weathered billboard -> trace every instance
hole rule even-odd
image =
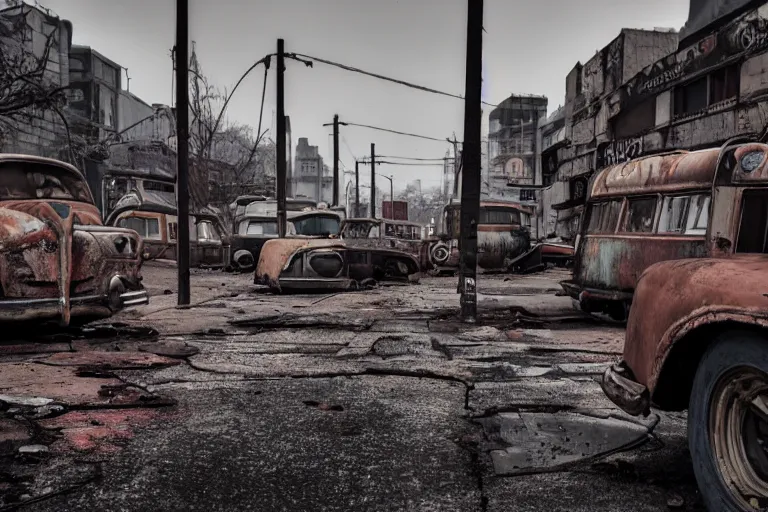
[[[709,26],[719,19],[745,7],[749,4],[755,2],[752,0],[690,0],[689,15],[687,22],[680,32],[680,40],[682,41],[692,35]]]

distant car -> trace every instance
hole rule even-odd
[[[80,324],[109,316],[125,307],[148,303],[148,295],[141,282],[140,270],[142,263],[143,241],[134,230],[103,226],[90,190],[82,174],[73,166],[56,160],[26,155],[0,154],[0,321],[13,322],[31,321],[40,322],[58,321],[61,325]]]
[[[419,263],[420,270],[425,272],[432,268],[429,253],[430,245],[438,239],[424,236],[425,227],[415,222],[401,220],[362,218],[353,218],[343,221],[340,230],[340,238],[345,242],[346,246],[378,248],[399,250],[411,254]]]

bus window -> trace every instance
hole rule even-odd
[[[516,210],[508,208],[482,208],[480,212],[480,220],[479,224],[498,224],[505,225],[520,224],[520,212]]]
[[[745,191],[743,195],[741,217],[738,237],[736,248],[736,253],[764,253],[768,252],[767,242],[768,218],[768,191]]]
[[[626,214],[623,220],[622,227],[620,231],[632,233],[643,233],[652,232],[657,200],[657,197],[647,198],[638,198],[629,200]]]
[[[621,200],[614,200],[612,201],[592,204],[590,207],[590,215],[588,227],[588,233],[615,233],[616,225],[620,212],[621,204]]]
[[[686,225],[686,216],[691,198],[690,196],[680,196],[676,197],[665,197],[662,208],[658,230],[659,233],[683,233]]]
[[[706,235],[706,231],[708,226],[710,199],[709,195],[698,195],[692,197],[689,205],[687,222],[686,223],[685,234]]]

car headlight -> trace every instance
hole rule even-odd
[[[750,173],[756,170],[763,162],[765,157],[765,153],[761,151],[750,151],[743,156],[740,161],[740,165],[743,171],[747,173]]]

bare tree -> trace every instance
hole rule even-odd
[[[252,171],[264,166],[264,162],[267,158],[268,148],[262,144],[266,131],[254,134],[249,126],[228,123],[225,117],[228,105],[235,91],[247,74],[242,77],[232,90],[220,90],[211,85],[203,71],[193,47],[190,63],[190,134],[189,143],[192,164],[190,170],[190,198],[193,208],[202,208],[211,202],[209,182],[211,174],[215,173],[227,191],[225,198],[216,198],[225,203],[235,199],[243,191],[242,186],[252,183],[256,176]]]
[[[396,195],[397,199],[408,202],[410,220],[423,224],[429,224],[432,218],[439,219],[442,214],[443,208],[448,203],[448,198],[443,192],[441,187],[435,187],[424,190],[420,192],[418,186],[409,183],[403,191]]]
[[[29,22],[29,17],[33,7],[20,3],[18,5],[0,12],[0,137],[18,131],[20,123],[28,119],[37,112],[52,111],[59,113],[66,102],[65,92],[67,88],[55,80],[56,76],[47,71],[51,53],[55,50],[60,32],[57,24],[43,24],[43,34],[36,33]]]

